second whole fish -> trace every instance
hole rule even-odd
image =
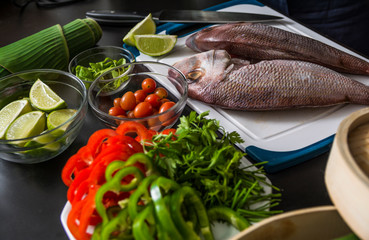
[[[332,69],[339,72],[354,74],[369,75],[369,63],[366,61],[351,55],[333,47],[311,38],[260,23],[230,23],[206,28],[188,37],[185,44],[194,51],[201,52],[218,49],[226,50],[229,54],[256,61],[278,59],[286,59],[312,62]]]
[[[316,64],[301,61],[283,60],[277,60],[263,61],[253,64],[241,59],[233,58],[224,50],[212,50],[194,55],[179,61],[173,65],[185,75],[188,83],[188,93],[189,97],[209,104],[228,109],[255,111],[275,110],[308,107],[318,107],[349,103],[369,105],[369,87],[332,70]]]

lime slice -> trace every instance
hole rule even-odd
[[[47,118],[47,127],[50,131],[51,130],[61,125],[70,119],[77,111],[76,109],[59,109],[61,110],[57,110],[50,113]],[[58,137],[62,135],[65,131],[67,128],[69,124],[67,124],[55,130],[53,134],[53,136]]]
[[[31,150],[25,151],[29,154],[42,156],[47,153],[50,152],[55,152],[59,150],[61,146],[62,145],[58,142],[54,142],[55,138],[53,135],[49,134],[44,134],[33,139],[25,144],[24,147],[28,147],[37,148]]]
[[[17,100],[10,103],[4,107],[0,110],[0,139],[2,139],[5,137],[5,133],[8,128],[13,121],[21,115],[28,112],[32,111],[31,105],[29,101],[25,99],[21,99],[23,100]]]
[[[30,100],[33,106],[34,106],[40,110],[47,112],[50,112],[57,109],[65,108],[66,104],[64,100],[59,97],[51,88],[40,80],[38,79],[32,86],[30,92]]]
[[[160,56],[165,54],[171,51],[175,45],[177,40],[177,36],[175,35],[164,35],[155,34],[151,35],[135,35],[136,46],[137,48],[140,52],[150,56]]]
[[[9,127],[7,131],[6,132],[5,138],[8,140],[12,140],[30,137],[35,136],[39,134],[45,130],[46,121],[46,117],[44,112],[40,111],[32,111],[22,115],[15,120],[13,122]],[[22,146],[26,143],[24,142],[19,141],[15,143]]]
[[[136,35],[149,34],[155,34],[156,30],[156,25],[152,18],[151,12],[147,17],[140,22],[135,25],[127,34],[123,39],[123,42],[128,45],[133,46],[135,46],[135,40],[134,36]]]

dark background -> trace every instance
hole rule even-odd
[[[80,135],[68,149],[56,158],[44,163],[29,165],[23,165],[0,160],[0,239],[36,239],[40,240],[61,239],[67,238],[60,221],[60,214],[66,202],[66,194],[67,188],[63,184],[60,177],[61,171],[68,158],[84,145],[91,134],[98,129],[103,127],[89,111]],[[4,46],[55,24],[63,25],[72,21],[77,18],[85,18],[85,12],[94,9],[149,10],[153,12],[163,9],[203,9],[224,2],[217,0],[189,0],[183,1],[167,0],[163,1],[143,0],[86,0],[63,6],[48,8],[37,7],[36,3],[32,2],[23,10],[14,6],[10,1],[2,1],[0,7],[0,47]],[[282,201],[278,208],[287,211],[308,207],[331,204],[324,182],[324,174],[328,153],[327,153],[299,165],[277,173],[268,175],[273,184],[281,189]],[[98,45],[108,45],[121,46],[123,37],[131,27],[122,27],[102,26],[103,35]]]

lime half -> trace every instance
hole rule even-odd
[[[64,100],[57,95],[49,86],[44,83],[39,79],[32,85],[30,92],[30,100],[33,106],[34,106],[40,110],[47,112],[50,112],[57,109],[65,108],[66,104]]]
[[[13,121],[21,115],[28,112],[32,111],[31,105],[29,101],[25,99],[21,99],[23,100],[17,100],[10,103],[4,107],[0,110],[0,139],[2,139],[5,137],[5,133],[8,128]]]
[[[56,110],[50,113],[47,118],[47,126],[48,130],[51,130],[61,125],[70,119],[77,111],[76,109],[59,109],[61,110]],[[69,124],[66,124],[58,129],[57,128],[53,134],[53,135],[57,137],[62,135],[65,131],[67,128]]]
[[[134,36],[136,35],[147,34],[155,34],[156,30],[156,25],[152,18],[151,12],[147,17],[140,22],[135,25],[127,34],[123,39],[123,42],[128,45],[133,46],[135,46],[135,40]]]
[[[30,137],[35,136],[39,134],[45,130],[46,121],[46,117],[44,112],[40,111],[32,111],[22,115],[15,120],[13,122],[9,127],[7,131],[6,132],[5,138],[8,140],[12,140]],[[23,146],[25,142],[16,142],[16,144]]]
[[[171,51],[175,45],[177,40],[177,36],[175,35],[166,35],[155,34],[151,35],[135,35],[136,46],[137,48],[140,52],[150,56],[160,56],[165,54]]]

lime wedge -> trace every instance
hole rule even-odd
[[[133,46],[135,46],[135,40],[134,36],[136,35],[149,34],[155,34],[156,30],[156,25],[152,18],[151,12],[147,17],[140,22],[135,25],[127,34],[123,39],[123,42],[128,45]]]
[[[7,131],[6,132],[5,138],[8,140],[12,140],[30,137],[35,136],[39,134],[45,130],[46,121],[46,117],[44,112],[40,111],[32,111],[22,115],[15,120],[13,122],[9,127]],[[22,146],[26,143],[20,141],[15,143],[19,145]]]
[[[0,139],[2,139],[5,137],[5,133],[8,128],[13,121],[21,115],[28,112],[32,111],[31,105],[29,101],[25,99],[21,99],[23,100],[17,100],[12,102],[8,104],[0,110]]]
[[[64,100],[59,97],[49,86],[44,83],[39,79],[32,85],[30,92],[30,100],[33,106],[34,106],[40,110],[47,112],[50,112],[57,109],[65,108],[66,104]]]
[[[136,46],[137,48],[140,52],[150,56],[160,56],[165,54],[171,51],[175,45],[177,40],[177,36],[175,35],[164,35],[155,34],[151,35],[135,35]]]
[[[55,138],[53,135],[49,134],[44,134],[33,139],[25,144],[24,147],[32,147],[32,148],[36,147],[36,149],[28,150],[27,153],[35,155],[39,155],[41,156],[46,152],[44,151],[51,152],[55,152],[59,150],[61,146],[62,145],[58,142],[54,142]]]
[[[77,111],[76,109],[59,109],[61,110],[57,110],[50,113],[47,118],[47,126],[48,130],[51,130],[61,125],[70,119]],[[53,136],[58,137],[62,135],[65,131],[67,128],[69,124],[66,124],[58,129],[57,128],[53,134]]]

